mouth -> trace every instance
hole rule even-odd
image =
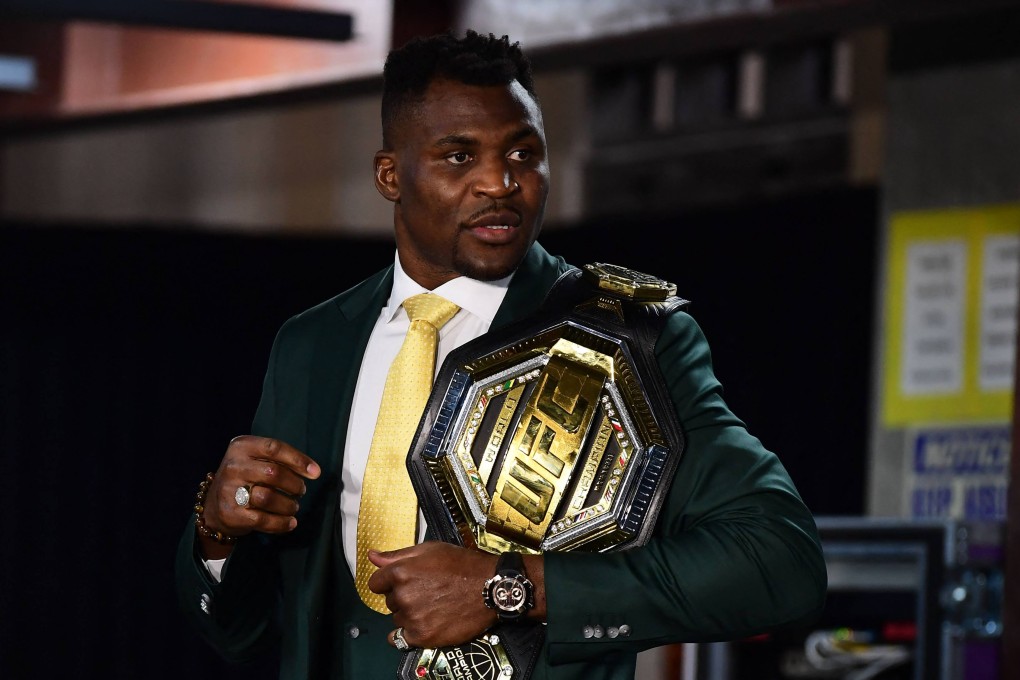
[[[521,215],[514,210],[508,209],[488,211],[474,217],[466,223],[467,230],[476,238],[489,245],[503,245],[514,241],[517,230],[523,222]]]
[[[467,227],[472,230],[480,229],[495,230],[509,230],[520,225],[522,219],[519,213],[513,210],[507,209],[486,212],[468,221]]]

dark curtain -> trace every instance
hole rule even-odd
[[[0,677],[263,679],[276,677],[275,658],[244,666],[226,665],[193,634],[178,612],[173,587],[173,554],[201,476],[216,467],[228,440],[250,427],[272,338],[285,318],[337,293],[392,260],[392,243],[331,238],[255,237],[146,226],[112,228],[6,222],[0,226],[0,438],[3,477],[0,510],[5,549],[0,564]],[[877,201],[873,191],[861,190],[672,216],[627,216],[590,222],[578,228],[546,230],[542,242],[575,264],[598,260],[630,266],[674,281],[705,330],[730,404],[769,448],[780,454],[809,505],[818,514],[860,514],[863,508]]]

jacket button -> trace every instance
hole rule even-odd
[[[347,633],[350,638],[355,639],[360,636],[360,628],[356,625],[348,625]]]
[[[585,625],[582,629],[582,634],[585,639],[589,639],[593,637],[594,633],[593,627],[589,625]]]
[[[624,624],[619,627],[619,631],[620,635],[625,637],[630,636],[631,632],[631,628],[628,624]]]
[[[601,638],[604,636],[605,632],[601,625],[595,625],[594,628],[593,634],[595,638]]]
[[[616,638],[619,634],[619,628],[614,626],[610,626],[606,632],[609,638]]]

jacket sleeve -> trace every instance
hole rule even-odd
[[[208,573],[197,550],[193,517],[191,515],[179,544],[175,565],[175,573],[178,601],[185,617],[202,638],[227,660],[238,662],[252,659],[274,644],[278,636],[274,615],[279,593],[277,563],[271,543],[259,534],[251,534],[239,540],[224,565],[221,581],[217,583]],[[272,432],[275,412],[275,367],[286,325],[274,343],[252,432],[256,434]]]
[[[810,619],[818,615],[824,602],[827,577],[815,523],[778,458],[749,433],[723,402],[720,385],[713,373],[708,345],[696,322],[684,312],[672,315],[655,348],[687,443],[651,538],[645,545],[624,551],[596,554],[562,552],[545,555],[545,580],[548,612],[547,639],[551,663],[582,661],[617,652],[632,652],[674,642],[737,639]],[[597,626],[603,634],[590,634]]]

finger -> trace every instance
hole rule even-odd
[[[398,649],[402,647],[398,645],[396,641],[398,633],[400,634],[407,647],[410,648],[414,646],[407,637],[407,631],[402,628],[396,628],[387,635],[387,639],[390,645]]]
[[[246,529],[271,534],[283,534],[294,530],[298,523],[296,518],[292,516],[280,515],[249,508],[240,508],[234,516],[238,523]]]
[[[231,441],[231,446],[243,446],[257,458],[277,462],[287,467],[305,479],[317,479],[322,471],[314,460],[295,448],[280,440],[249,435],[243,435],[235,438]]]
[[[271,490],[275,490],[281,493],[296,499],[304,495],[307,489],[304,479],[290,468],[279,463],[259,459],[251,461],[251,466],[242,473],[250,484],[261,486]]]
[[[385,595],[391,591],[393,587],[393,578],[391,573],[386,569],[377,569],[370,577],[367,584],[368,588],[373,592],[378,594]]]
[[[292,516],[296,515],[300,507],[297,499],[290,495],[282,494],[271,488],[260,485],[252,485],[249,490],[249,499],[248,508],[276,515]]]
[[[367,556],[371,563],[380,568],[386,567],[393,563],[412,555],[414,546],[390,551],[385,551],[369,550]]]
[[[243,485],[232,490],[224,488],[222,499],[215,508],[216,512],[209,514],[207,505],[206,523],[231,535],[242,535],[255,531],[276,534],[292,531],[298,523],[294,516],[299,508],[296,500],[267,487],[256,485]],[[238,503],[238,491],[241,487],[247,490],[248,501],[244,506]]]

